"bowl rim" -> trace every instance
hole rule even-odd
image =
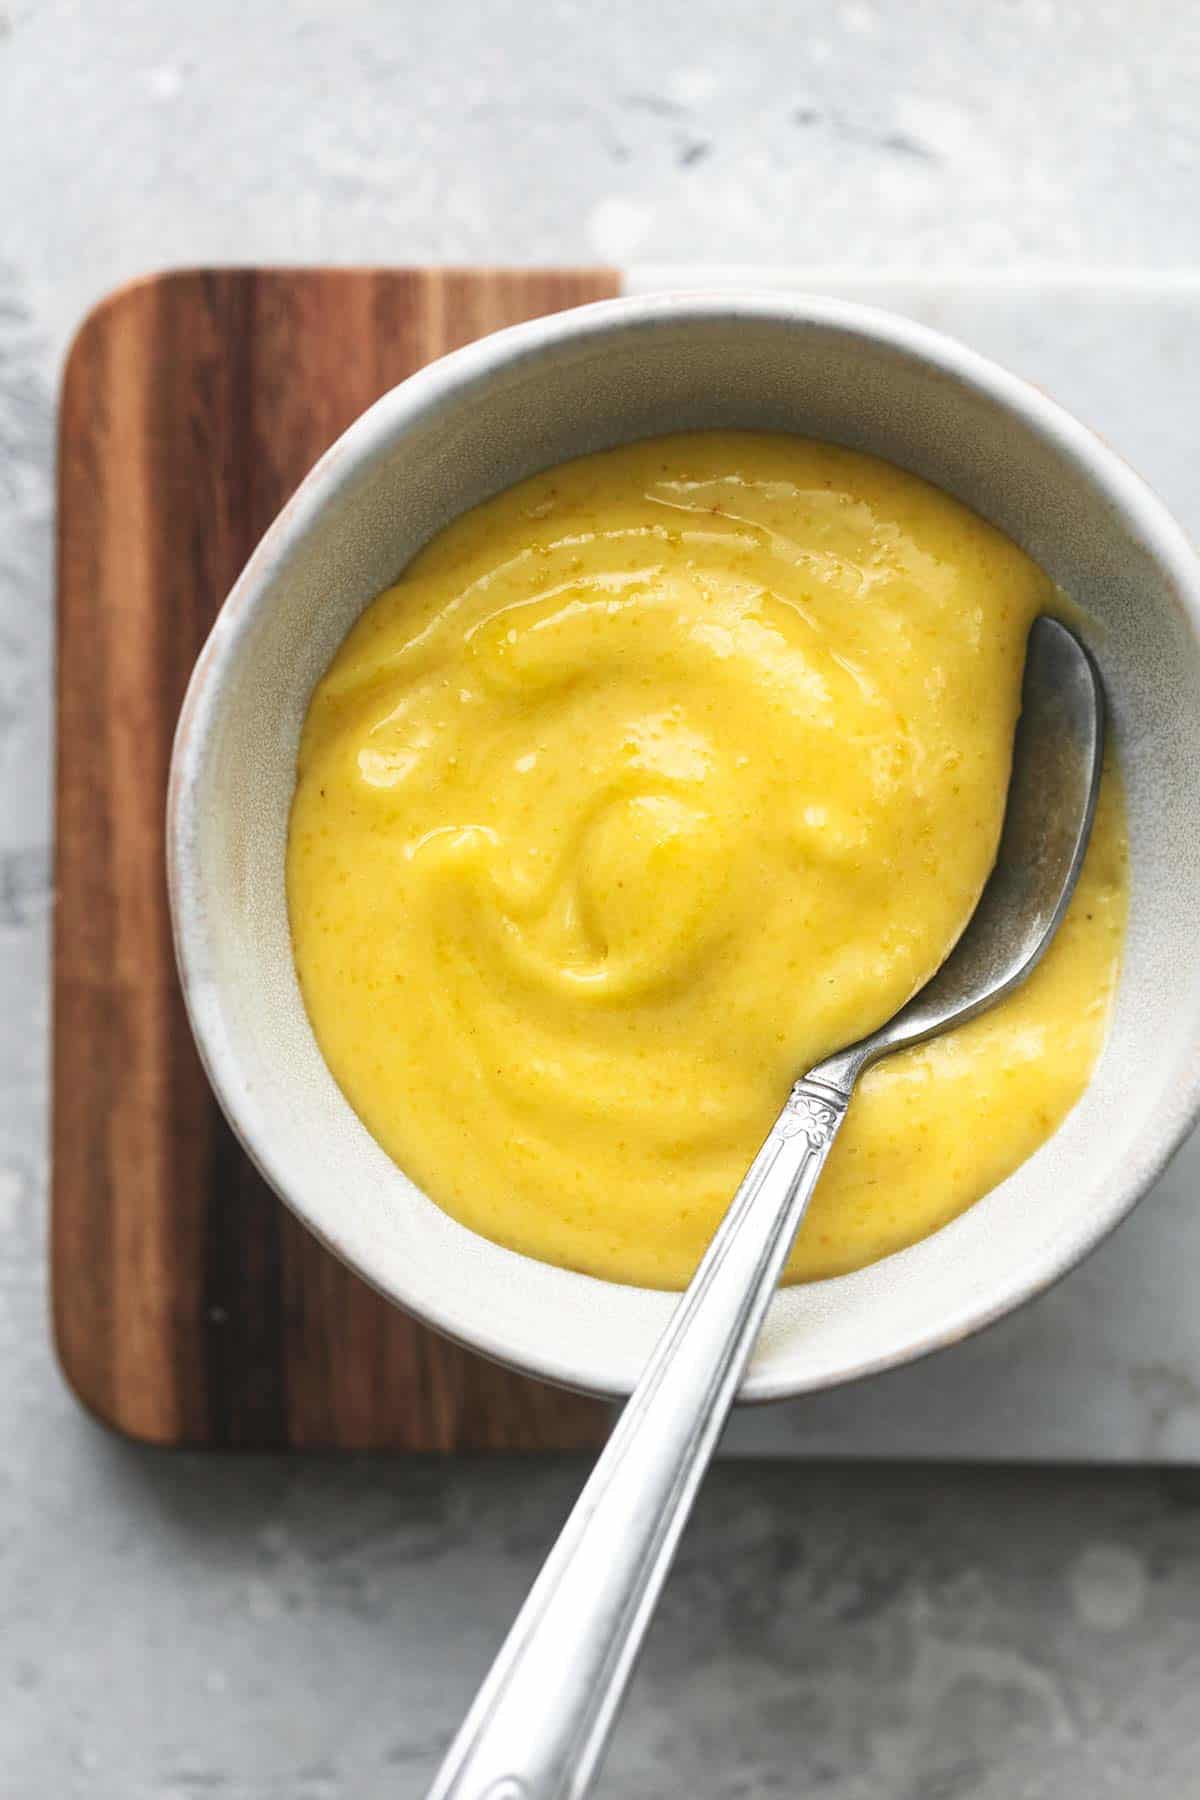
[[[882,307],[797,289],[715,287],[630,295],[599,301],[498,330],[434,361],[379,397],[322,455],[263,535],[222,606],[194,667],[179,715],[169,771],[166,826],[167,882],[177,965],[188,1017],[203,1067],[227,1121],[258,1172],[309,1231],[380,1294],[443,1336],[520,1373],[598,1397],[620,1399],[631,1384],[604,1374],[597,1359],[563,1358],[551,1340],[540,1355],[519,1354],[481,1318],[470,1332],[423,1286],[385,1277],[339,1235],[336,1202],[317,1210],[294,1193],[288,1159],[242,1071],[215,974],[194,848],[200,821],[201,772],[231,670],[266,604],[275,576],[344,488],[383,458],[398,440],[453,399],[462,400],[503,370],[515,372],[562,345],[594,345],[632,329],[745,322],[829,331],[894,351],[960,384],[1011,415],[1078,470],[1118,513],[1129,536],[1165,571],[1168,590],[1200,654],[1200,560],[1165,504],[1119,454],[1044,391],[953,337]],[[1200,1013],[1196,1014],[1176,1063],[1163,1073],[1155,1116],[1098,1205],[1035,1267],[1013,1275],[1003,1287],[939,1315],[936,1323],[892,1349],[848,1360],[836,1372],[799,1379],[750,1367],[738,1399],[763,1402],[831,1388],[919,1360],[995,1324],[1056,1284],[1126,1218],[1165,1168],[1200,1116]]]

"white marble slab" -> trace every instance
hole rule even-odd
[[[738,1412],[725,1437],[724,1454],[1186,1463],[1200,1461],[1200,1143],[1196,1136],[1121,1231],[1055,1290],[985,1335],[913,1367],[804,1401]],[[627,292],[678,286],[802,287],[888,306],[956,335],[1042,386],[1101,434],[1153,484],[1195,540],[1200,542],[1200,276],[1093,275],[869,280],[817,273],[657,268],[633,269],[625,279]]]

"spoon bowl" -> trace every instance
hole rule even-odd
[[[1063,624],[1045,614],[1034,621],[1027,641],[1020,721],[1015,735],[1009,791],[995,863],[976,907],[954,949],[936,973],[893,1018],[868,1037],[829,1058],[809,1075],[846,1090],[862,1070],[883,1056],[918,1043],[980,1014],[1023,982],[1040,961],[1068,907],[1091,833],[1102,771],[1105,706],[1098,670],[1084,646]]]

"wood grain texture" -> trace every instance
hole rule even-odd
[[[157,276],[116,293],[84,321],[63,376],[59,443],[57,871],[54,960],[52,1293],[59,1359],[78,1396],[100,1419],[137,1438],[164,1444],[418,1450],[572,1448],[599,1442],[608,1418],[602,1406],[514,1376],[445,1342],[378,1298],[313,1240],[268,1190],[240,1152],[211,1095],[192,1043],[175,974],[163,869],[164,797],[173,728],[190,671],[219,606],[260,535],[326,446],[377,396],[432,358],[509,323],[616,293],[617,277],[608,271],[242,271]]]

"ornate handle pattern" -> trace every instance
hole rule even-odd
[[[772,1136],[786,1140],[804,1134],[811,1149],[818,1152],[826,1149],[836,1134],[846,1110],[847,1098],[837,1092],[806,1079],[795,1084],[772,1130]]]

